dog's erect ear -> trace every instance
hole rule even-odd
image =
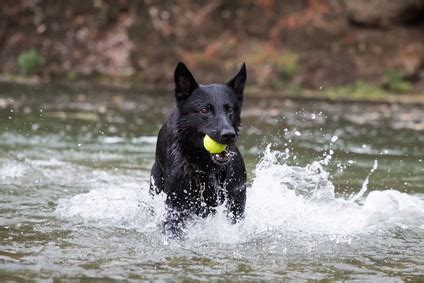
[[[179,100],[187,98],[193,91],[195,89],[199,86],[198,85],[193,76],[184,63],[180,62],[179,62],[176,68],[174,73],[175,89],[175,96],[177,100]]]
[[[227,81],[227,85],[233,89],[239,100],[243,100],[243,95],[246,79],[247,75],[246,74],[246,66],[244,62],[240,70],[236,76],[232,78],[228,83]]]

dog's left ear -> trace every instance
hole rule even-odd
[[[237,75],[233,77],[230,81],[227,82],[227,85],[233,89],[238,99],[241,101],[243,100],[243,96],[246,79],[247,75],[246,74],[246,66],[244,62],[240,70],[237,74]]]
[[[179,62],[176,68],[174,73],[175,89],[175,96],[177,100],[182,100],[189,97],[192,92],[198,87],[198,85],[193,76],[189,70],[184,63],[180,62]]]

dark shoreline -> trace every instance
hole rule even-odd
[[[247,95],[255,98],[272,99],[286,99],[298,101],[312,101],[342,104],[357,103],[381,105],[387,104],[388,105],[396,104],[418,106],[424,106],[424,94],[398,94],[390,93],[386,96],[381,98],[365,98],[329,97],[325,95],[325,89],[319,90],[314,90],[302,89],[298,90],[294,93],[289,90],[281,88],[269,88],[249,85],[246,89]],[[135,83],[129,80],[100,80],[94,79],[70,81],[61,79],[48,81],[44,81],[39,78],[34,77],[30,78],[25,78],[21,77],[12,79],[0,75],[0,86],[7,87],[31,87],[42,88],[50,85],[78,90],[85,90],[93,88],[106,90],[110,92],[117,91],[128,91],[128,90],[144,92],[152,92],[156,91],[163,92],[172,92],[173,85],[171,83],[167,84],[160,83],[156,84],[148,83]],[[1,89],[0,96],[3,96]]]

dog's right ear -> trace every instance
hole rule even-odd
[[[228,83],[227,81],[227,85],[233,89],[238,99],[241,101],[243,100],[243,95],[245,86],[246,78],[246,66],[244,62],[241,68],[235,77],[233,77]]]
[[[189,97],[189,96],[198,86],[198,85],[193,76],[189,70],[184,63],[180,62],[179,62],[176,68],[174,73],[175,89],[175,96],[177,100],[181,100]]]

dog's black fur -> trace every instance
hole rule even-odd
[[[226,201],[228,218],[234,223],[243,217],[246,197],[246,174],[244,162],[240,153],[235,144],[240,129],[240,115],[246,78],[246,68],[244,64],[236,76],[225,84],[198,85],[190,72],[184,64],[180,62],[177,66],[174,74],[176,107],[171,111],[159,132],[156,150],[156,159],[151,171],[150,193],[166,193],[167,213],[163,231],[170,236],[181,236],[184,220],[193,215],[205,217],[215,210],[213,209]],[[229,145],[224,153],[216,155],[211,154],[203,147],[203,138],[208,135],[218,142]]]

